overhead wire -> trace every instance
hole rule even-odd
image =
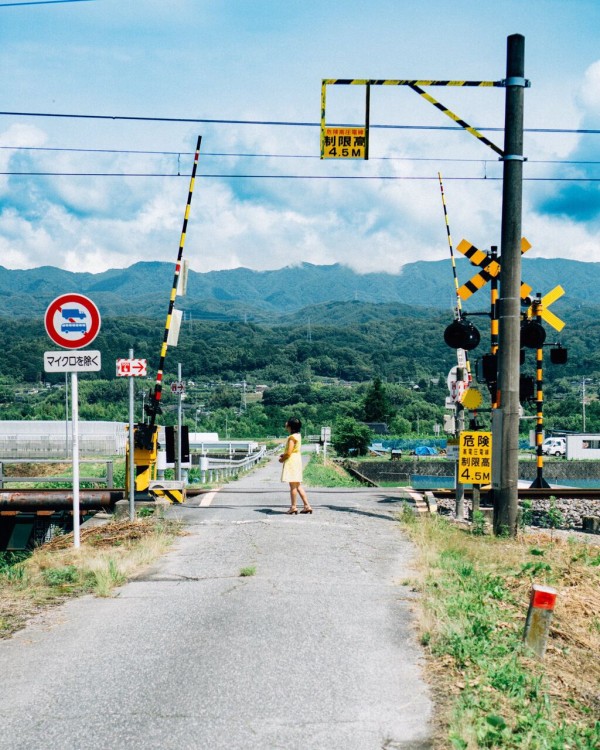
[[[144,150],[132,149],[113,149],[64,147],[28,146],[0,145],[0,150],[46,152],[134,155],[183,156],[194,155],[191,151]],[[401,156],[370,156],[368,161],[412,161],[474,163],[487,164],[485,163],[496,164],[498,160],[477,158],[453,157],[423,157]],[[202,157],[263,158],[280,158],[321,160],[319,154],[260,153],[252,152],[216,152],[204,152]],[[528,164],[538,163],[543,164],[572,164],[576,165],[595,164],[600,164],[600,160],[533,159],[527,159]]]
[[[314,180],[352,180],[415,181],[437,181],[437,176],[391,175],[314,175],[226,173],[198,173],[196,177],[209,178],[232,179],[281,179]],[[95,172],[21,171],[0,171],[0,175],[13,176],[55,176],[86,177],[136,177],[189,178],[189,173],[130,172]],[[523,181],[538,182],[600,182],[600,177],[523,177]],[[443,178],[447,181],[502,181],[503,177],[475,176],[455,176]]]
[[[121,121],[172,122],[178,123],[252,125],[295,127],[321,127],[320,122],[230,119],[222,118],[196,118],[116,115],[34,112],[6,111],[0,111],[1,116],[37,117],[46,118],[89,119]],[[369,128],[374,129],[436,130],[463,132],[461,126],[444,125],[373,124],[371,123]],[[600,134],[600,129],[531,128],[524,128],[524,132],[567,134]],[[476,126],[478,130],[493,132],[504,132],[504,127]],[[338,127],[347,127],[350,125],[342,123],[338,124],[332,123],[331,126]]]

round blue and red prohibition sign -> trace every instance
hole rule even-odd
[[[98,309],[92,300],[80,294],[72,293],[62,295],[56,298],[47,308],[44,319],[46,331],[53,342],[62,348],[71,349],[80,349],[91,343],[99,333],[101,321]]]

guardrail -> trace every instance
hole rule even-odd
[[[201,472],[201,484],[217,482],[233,477],[237,477],[240,473],[248,471],[256,465],[266,454],[266,447],[262,445],[259,450],[252,454],[239,459],[234,459],[216,458],[205,456],[199,456],[199,461]]]

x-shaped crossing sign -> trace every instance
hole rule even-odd
[[[473,265],[481,267],[480,271],[458,289],[458,295],[464,301],[486,284],[490,280],[499,276],[501,267],[499,262],[491,257],[488,253],[480,250],[464,239],[457,245],[457,250],[470,260]],[[560,332],[566,323],[547,309],[551,304],[564,294],[562,286],[557,286],[543,297],[537,307],[537,313],[533,310],[533,306],[529,308],[529,315],[538,314],[550,325]],[[523,301],[531,295],[532,287],[521,281],[520,296]],[[521,251],[522,255],[530,249],[531,245],[525,237],[521,239]]]

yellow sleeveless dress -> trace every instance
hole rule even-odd
[[[303,472],[301,452],[301,433],[295,433],[288,438],[289,441],[292,436],[295,440],[295,444],[292,452],[288,459],[283,464],[281,478],[281,482],[302,482],[303,476]],[[286,453],[288,446],[288,441],[286,443]]]

